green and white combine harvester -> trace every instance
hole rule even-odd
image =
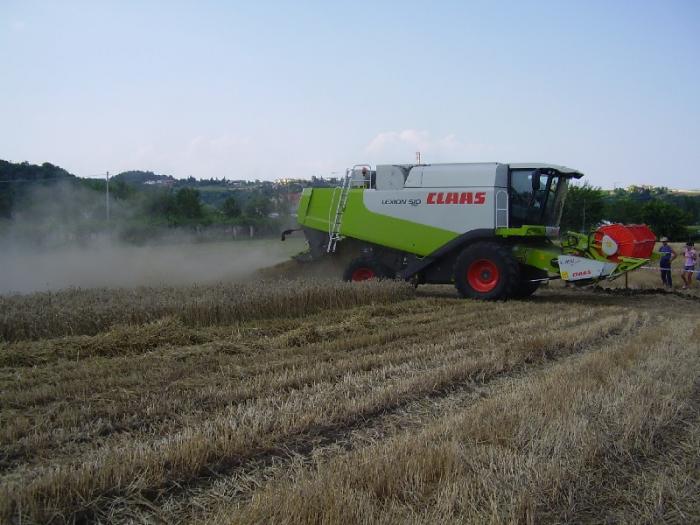
[[[655,235],[644,225],[608,224],[586,234],[568,232],[560,234],[559,226],[569,181],[583,177],[581,172],[561,166],[542,164],[456,163],[441,164],[356,166],[348,170],[340,188],[305,188],[298,207],[298,222],[306,237],[311,258],[338,257],[347,262],[343,278],[354,282],[373,278],[410,280],[415,283],[454,284],[462,296],[481,299],[523,298],[531,295],[542,283],[559,278],[579,284],[589,284],[605,279],[614,279],[647,263],[654,251]]]

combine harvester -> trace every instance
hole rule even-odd
[[[570,179],[580,179],[584,174],[562,166],[540,164],[456,163],[452,164],[380,165],[375,168],[360,165],[348,170],[341,188],[305,188],[298,207],[298,222],[306,237],[312,259],[333,256],[348,261],[344,274],[345,280],[356,281],[374,278],[403,279],[416,283],[454,284],[463,297],[494,300],[529,297],[543,282],[559,278],[579,284],[590,284],[604,279],[612,280],[647,263],[654,253],[655,235],[646,225],[607,224],[588,234],[569,232],[560,235],[559,224]]]

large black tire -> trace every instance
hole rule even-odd
[[[520,268],[509,247],[493,242],[477,242],[464,249],[457,259],[454,269],[454,279],[455,285],[462,297],[486,300],[504,300],[515,296],[517,287],[520,282]]]
[[[520,265],[520,281],[516,287],[514,295],[515,298],[526,298],[531,296],[539,287],[542,281],[537,281],[533,282],[533,280],[544,279],[548,276],[547,272],[530,266]]]
[[[393,272],[386,266],[375,259],[367,257],[359,257],[351,261],[346,268],[343,274],[343,281],[362,281],[372,279],[390,279],[394,277]]]

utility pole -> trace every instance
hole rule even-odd
[[[110,211],[109,190],[109,173],[107,170],[106,175],[106,219],[109,226],[110,216]]]

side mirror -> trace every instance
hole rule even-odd
[[[540,172],[539,170],[535,170],[532,174],[532,178],[531,180],[533,193],[539,191],[541,186],[540,181]]]

